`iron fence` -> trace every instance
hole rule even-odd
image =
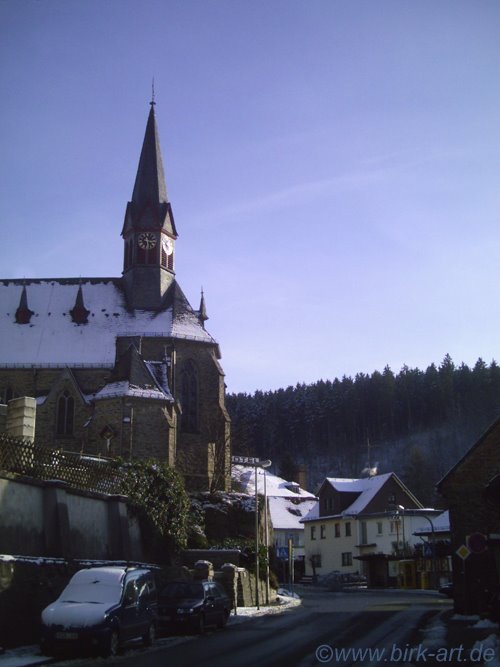
[[[47,481],[52,480],[62,481],[75,488],[108,494],[118,494],[123,493],[124,485],[124,473],[119,464],[116,460],[83,455],[75,452],[53,449],[27,441],[13,438],[0,433],[0,471],[4,471]]]

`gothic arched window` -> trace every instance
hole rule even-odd
[[[182,412],[181,425],[183,431],[194,432],[198,430],[198,375],[197,370],[193,361],[189,360],[184,363],[182,372],[181,385],[181,400]]]
[[[68,391],[65,391],[59,398],[57,402],[56,430],[56,434],[60,436],[62,435],[69,436],[73,435],[74,423],[74,398],[70,395]]]

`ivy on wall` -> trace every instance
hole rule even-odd
[[[134,461],[123,465],[125,476],[123,484],[123,493],[128,496],[131,508],[139,518],[148,551],[148,558],[160,563],[171,564],[180,550],[186,547],[188,534],[190,527],[190,501],[185,489],[181,474],[166,464],[151,460],[145,461]]]

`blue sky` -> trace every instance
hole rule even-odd
[[[450,354],[456,363],[499,358],[500,330],[499,120],[500,116],[500,2],[491,0],[0,0],[0,218],[1,222],[0,269],[1,277],[118,276],[122,269],[121,224],[132,189],[149,107],[151,80],[155,77],[156,108],[169,194],[179,234],[176,252],[176,276],[195,308],[203,285],[210,317],[206,327],[220,341],[229,391],[251,392],[382,369],[388,363],[396,373],[404,364],[424,368]]]

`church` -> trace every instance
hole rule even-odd
[[[192,308],[175,277],[175,253],[178,234],[166,185],[153,99],[151,105],[131,199],[127,204],[121,234],[123,241],[123,271],[121,277],[85,278],[0,279],[0,404],[18,396],[33,396],[37,404],[35,442],[46,447],[127,459],[157,459],[177,468],[184,476],[188,489],[230,489],[230,421],[225,405],[225,385],[218,344],[206,329],[207,314],[203,292],[198,309]]]

